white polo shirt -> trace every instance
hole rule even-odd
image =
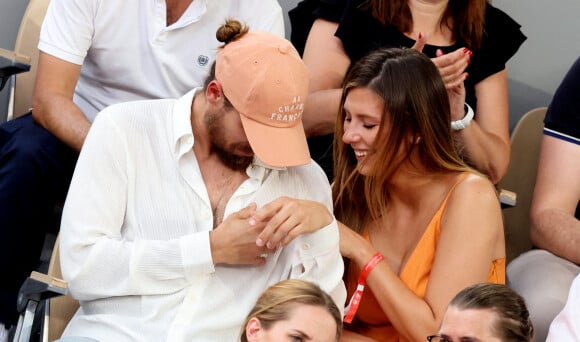
[[[165,0],[51,0],[40,34],[39,50],[74,64],[82,65],[81,75],[75,90],[74,100],[91,122],[98,112],[111,104],[134,100],[164,98],[178,98],[194,88],[202,85],[214,61],[218,47],[222,45],[215,37],[217,29],[229,16],[247,24],[251,30],[265,30],[284,36],[284,25],[282,9],[276,0],[194,0],[179,20],[167,28]]]

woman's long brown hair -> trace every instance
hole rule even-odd
[[[438,70],[431,60],[423,54],[411,49],[392,48],[375,50],[354,65],[345,78],[334,140],[334,162],[335,178],[333,184],[333,194],[335,215],[338,220],[360,233],[365,223],[377,219],[383,215],[387,209],[389,200],[388,183],[403,162],[411,161],[410,154],[417,149],[419,168],[428,172],[454,172],[473,171],[459,157],[450,126],[450,105],[445,87]],[[376,93],[385,102],[380,125],[374,144],[375,160],[368,175],[364,176],[358,172],[356,159],[352,148],[343,142],[345,112],[343,106],[350,90],[356,87],[365,87]],[[399,151],[402,147],[402,158]],[[419,137],[421,142],[415,143]]]
[[[453,32],[455,39],[461,39],[466,43],[466,47],[473,50],[480,48],[485,27],[485,13],[487,0],[450,0],[447,9],[444,13],[441,21],[442,25],[445,25]],[[369,0],[364,4],[371,7],[373,16],[384,25],[393,25],[402,32],[408,32],[412,30],[413,25],[413,21],[410,9],[408,5],[408,0]]]

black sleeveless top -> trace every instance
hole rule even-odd
[[[412,47],[416,42],[390,24],[386,26],[372,16],[371,8],[363,5],[369,0],[304,0],[288,13],[292,27],[291,40],[299,52],[303,52],[305,42],[312,23],[317,17],[340,23],[335,35],[342,41],[345,52],[349,57],[352,65],[367,54],[379,48],[390,47]],[[520,29],[520,25],[505,13],[488,3],[486,8],[484,33],[481,47],[477,49],[468,48],[473,52],[470,63],[465,71],[470,75],[465,81],[466,101],[472,108],[476,108],[477,100],[475,93],[475,85],[486,78],[504,69],[506,63],[518,50],[521,45],[527,38]],[[463,47],[467,47],[463,40],[459,39],[453,45],[445,46],[425,45],[423,52],[431,58],[436,57],[436,50],[440,49],[445,53],[449,53]],[[318,137],[311,140],[311,151],[316,161],[316,154],[332,152],[327,146],[314,146],[321,144],[327,144],[329,140]],[[326,169],[329,162],[319,162]]]

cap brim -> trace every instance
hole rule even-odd
[[[250,119],[241,114],[241,121],[245,132],[251,147],[256,156],[265,164],[276,167],[287,167],[303,165],[310,163],[311,159],[303,126],[300,120],[295,126],[289,127],[274,127],[265,125]]]

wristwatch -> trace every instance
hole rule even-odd
[[[464,105],[465,110],[465,114],[464,118],[459,120],[453,121],[451,123],[451,128],[456,131],[461,130],[469,126],[474,116],[474,112],[472,108],[466,103]]]

